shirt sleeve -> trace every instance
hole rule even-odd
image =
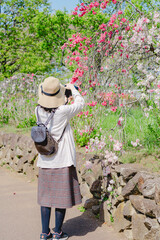
[[[65,112],[67,115],[67,119],[69,120],[80,112],[83,108],[85,104],[84,98],[81,95],[76,89],[74,89],[72,90],[72,94],[74,101],[74,103],[70,105],[64,106],[66,107],[65,110],[66,110]]]

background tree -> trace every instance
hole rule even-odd
[[[69,29],[70,21],[70,16],[65,12],[58,11],[53,15],[51,14],[51,10],[47,0],[6,0],[2,2],[1,24],[0,27],[0,79],[11,76],[16,72],[29,73],[38,73],[47,72],[51,71],[56,64],[62,64],[63,51],[60,48],[68,38],[70,33],[71,29]]]

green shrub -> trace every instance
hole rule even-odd
[[[25,119],[21,122],[19,122],[19,125],[18,123],[17,128],[24,128],[31,127],[35,125],[36,125],[36,116],[34,115],[32,115],[28,118],[23,118]]]
[[[82,133],[82,134],[81,136],[76,128],[74,131],[74,132],[76,143],[81,147],[82,147],[86,146],[91,138],[93,138],[93,139],[97,136],[98,130],[94,129],[89,133],[87,132]]]

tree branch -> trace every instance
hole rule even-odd
[[[133,6],[131,7],[134,7],[136,11],[140,13],[142,15],[144,15],[144,13],[139,10],[133,3],[128,0],[124,0],[127,2],[131,5]]]

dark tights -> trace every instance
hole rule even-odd
[[[49,227],[51,211],[51,207],[45,207],[41,206],[41,215],[42,229],[42,233],[44,233],[48,234],[50,231]],[[61,231],[62,226],[64,219],[66,211],[66,209],[55,208],[55,232],[56,232],[60,233]]]

